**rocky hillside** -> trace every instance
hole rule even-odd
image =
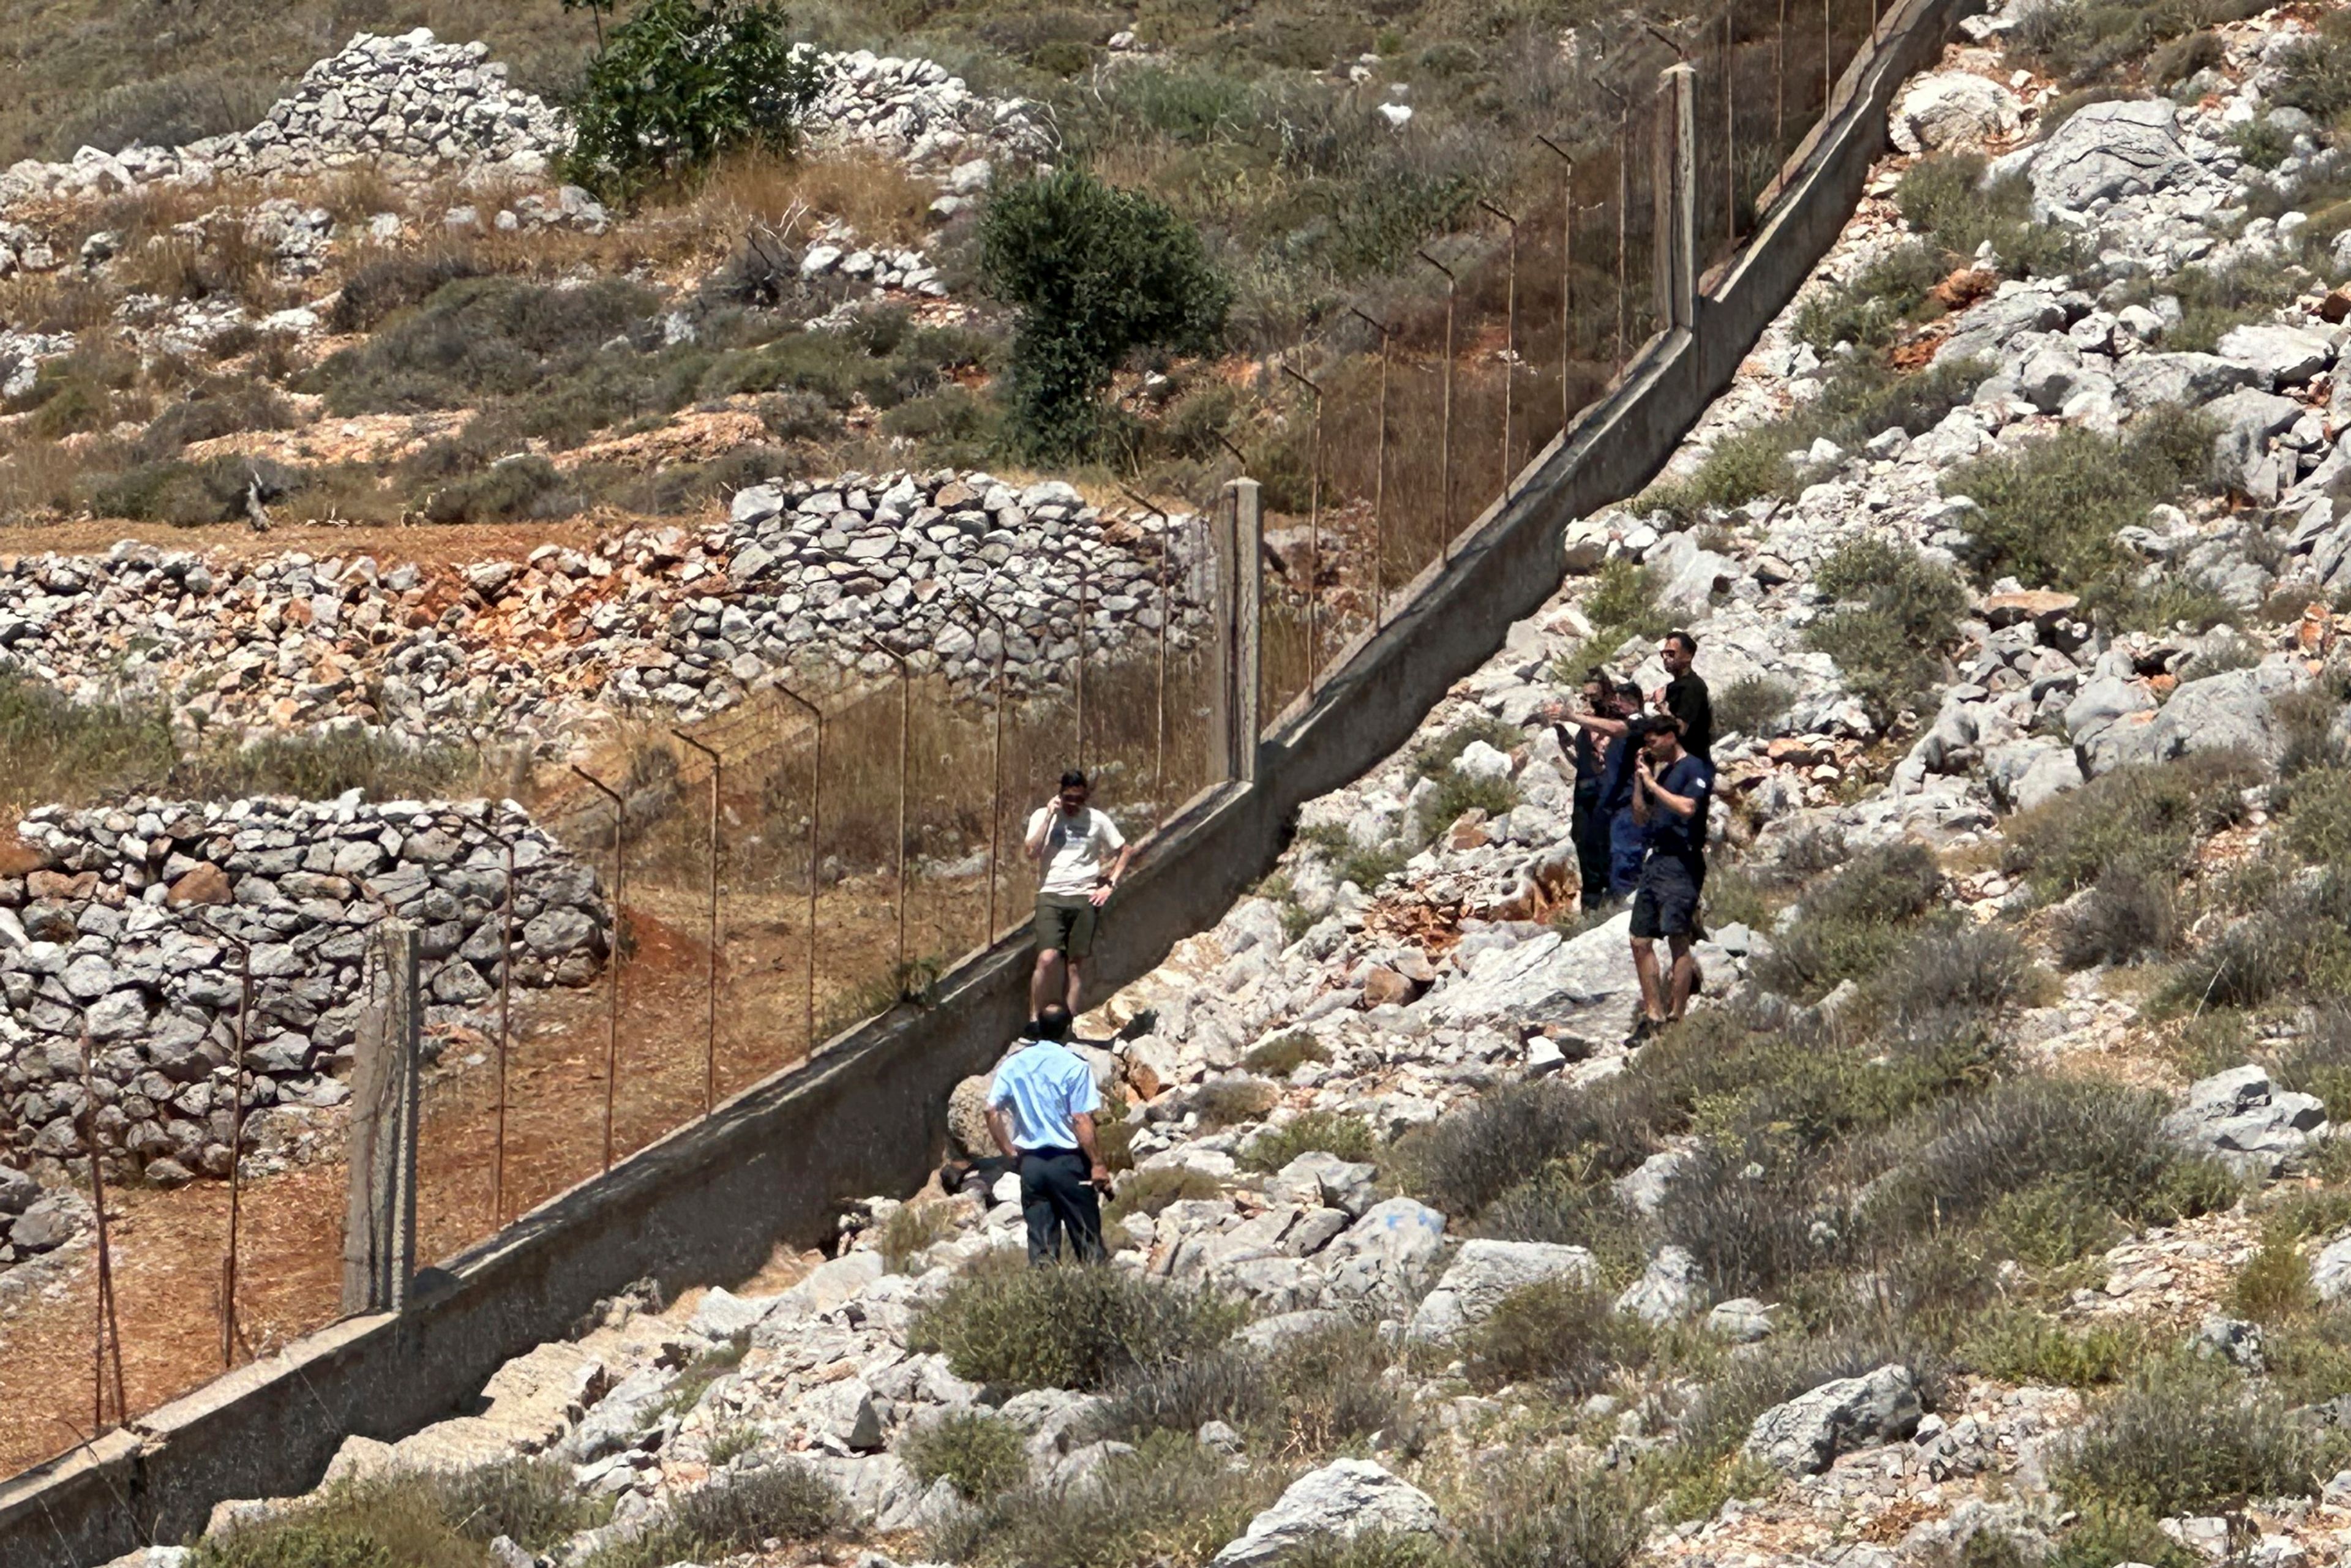
[[[599,1328],[513,1363],[486,1389],[487,1409],[390,1447],[354,1439],[317,1499],[225,1506],[197,1560],[241,1563],[395,1506],[489,1542],[501,1563],[803,1562],[846,1547],[951,1563],[2058,1564],[2330,1563],[2351,1548],[2351,1308],[2346,831],[2338,507],[2345,162],[2333,117],[2351,102],[2341,13],[2212,11],[2165,20],[2088,4],[2004,6],[1905,96],[1870,200],[1656,487],[1570,530],[1568,586],[1379,770],[1308,808],[1280,867],[1252,896],[1087,1020],[1117,1124],[1110,1270],[1028,1273],[1015,1182],[960,1160],[913,1200],[877,1197],[843,1218],[841,1246],[789,1286],[615,1301]],[[1686,1024],[1634,1045],[1626,915],[1575,898],[1562,756],[1535,709],[1595,663],[1656,685],[1655,637],[1693,628],[1722,734],[1703,1000]],[[977,1080],[950,1110],[975,1155]]]

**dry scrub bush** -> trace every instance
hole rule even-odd
[[[582,1568],[652,1568],[693,1558],[712,1559],[758,1550],[769,1538],[804,1543],[844,1529],[850,1514],[840,1492],[830,1481],[802,1463],[786,1461],[765,1469],[730,1472],[699,1488],[678,1495],[642,1534],[601,1548],[585,1561]]]
[[[946,1354],[957,1377],[1012,1388],[1102,1389],[1122,1375],[1204,1351],[1217,1343],[1237,1324],[1238,1312],[1217,1298],[1109,1268],[1078,1265],[1030,1269],[1017,1259],[987,1260],[959,1278],[943,1295],[921,1307],[909,1329],[909,1345]]]
[[[979,1411],[949,1411],[943,1417],[911,1433],[899,1448],[899,1455],[925,1488],[945,1478],[967,1500],[982,1501],[1026,1482],[1031,1473],[1023,1432],[1005,1417]]]
[[[2294,1417],[2276,1396],[2252,1388],[2232,1370],[2199,1358],[2179,1356],[2148,1363],[2126,1386],[2097,1405],[2077,1445],[2056,1469],[2059,1492],[2077,1507],[2095,1503],[2163,1516],[2226,1512],[2257,1498],[2307,1496],[2316,1489],[2318,1467],[2341,1447]]]

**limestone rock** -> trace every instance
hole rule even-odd
[[[1371,1460],[1340,1459],[1293,1482],[1273,1506],[1255,1517],[1243,1535],[1223,1548],[1213,1560],[1213,1568],[1249,1568],[1276,1561],[1285,1552],[1317,1536],[1348,1540],[1368,1531],[1394,1535],[1433,1533],[1444,1523],[1434,1502],[1428,1496]]]
[[[1408,1326],[1408,1337],[1417,1342],[1445,1341],[1489,1317],[1504,1297],[1520,1289],[1558,1278],[1589,1285],[1597,1278],[1596,1263],[1588,1249],[1569,1245],[1479,1239],[1467,1241],[1432,1291],[1422,1300]]]
[[[1755,1420],[1743,1448],[1748,1457],[1792,1473],[1812,1473],[1823,1469],[1841,1454],[1904,1438],[1919,1425],[1921,1407],[1915,1375],[1907,1365],[1892,1363],[1862,1376],[1834,1380],[1763,1413]]]

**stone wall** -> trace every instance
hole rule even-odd
[[[344,800],[314,804],[276,799],[200,803],[142,800],[83,811],[37,809],[21,825],[16,873],[0,878],[0,1159],[39,1169],[87,1153],[81,1067],[84,1034],[90,1047],[99,1145],[124,1168],[162,1184],[227,1173],[241,983],[237,953],[221,932],[251,945],[254,996],[246,1060],[248,1112],[281,1108],[295,1121],[340,1104],[359,1015],[368,998],[362,970],[368,927],[392,911],[420,926],[429,1026],[462,1022],[496,993],[507,852],[484,831],[484,817],[516,844],[515,982],[519,988],[587,984],[600,970],[610,917],[592,869],[559,847],[511,804]],[[269,1134],[266,1120],[248,1124],[248,1144]]]
[[[263,734],[338,724],[380,726],[416,744],[561,743],[586,719],[616,704],[652,703],[665,720],[699,721],[810,665],[888,670],[858,639],[866,632],[906,648],[918,664],[980,683],[993,674],[993,640],[984,658],[968,613],[957,629],[951,607],[974,597],[1015,623],[1008,675],[1025,690],[1068,679],[1082,560],[1087,581],[1090,657],[1157,627],[1158,522],[1099,512],[1056,481],[1015,489],[981,472],[841,476],[821,483],[755,486],[739,494],[726,528],[632,529],[584,549],[546,545],[526,558],[431,568],[294,553],[246,562],[125,541],[102,557],[0,556],[0,661],[83,702],[169,701],[183,728]],[[1202,619],[1195,528],[1180,517],[1173,530],[1174,646],[1186,646]]]

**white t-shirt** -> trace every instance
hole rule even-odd
[[[1042,894],[1086,896],[1101,883],[1104,864],[1125,847],[1125,841],[1112,821],[1099,810],[1087,806],[1074,821],[1055,805],[1037,809],[1029,818],[1026,838],[1032,840],[1044,828]],[[1050,828],[1044,827],[1048,817],[1052,820]]]

